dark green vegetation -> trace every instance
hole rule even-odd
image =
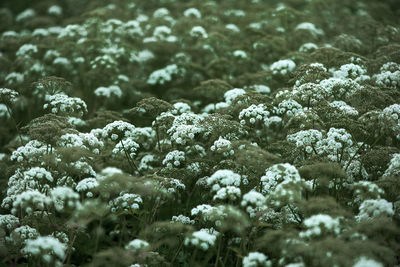
[[[399,1],[360,0],[210,1],[137,0],[133,1],[28,1],[15,0],[0,2],[0,265],[19,266],[303,266],[393,266],[400,263],[400,17]]]

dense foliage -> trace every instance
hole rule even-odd
[[[0,1],[0,249],[1,266],[284,266],[291,267],[314,266],[392,266],[400,264],[400,58],[400,3],[395,0],[281,0],[180,1],[176,0],[96,0],[32,1]]]

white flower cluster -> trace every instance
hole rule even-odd
[[[234,89],[229,90],[224,93],[225,102],[230,105],[231,104],[232,104],[234,100],[240,96],[242,96],[246,94],[246,91],[243,89],[238,88],[234,88]]]
[[[219,170],[214,173],[214,174],[207,178],[207,185],[212,187],[211,188],[212,192],[216,192],[220,190],[221,188],[229,186],[235,186],[237,187],[241,185],[242,179],[240,175],[230,170]]]
[[[62,262],[65,256],[65,252],[67,248],[67,246],[59,241],[57,238],[50,236],[41,236],[36,239],[32,240],[31,239],[27,240],[25,247],[23,249],[23,253],[27,255],[39,257],[48,265],[53,264],[56,266],[62,266]]]
[[[296,32],[297,31],[303,30],[309,32],[312,36],[316,37],[320,35],[324,35],[324,31],[322,29],[318,29],[313,23],[308,22],[304,22],[299,24],[295,27]]]
[[[38,190],[42,192],[46,191],[50,188],[49,183],[53,182],[53,178],[50,172],[49,172],[43,168],[39,167],[33,167],[21,173],[21,170],[17,169],[15,173],[9,179],[8,184],[7,197],[3,199],[2,207],[6,208],[10,208],[12,203],[15,199],[17,195],[25,191],[30,190]]]
[[[22,244],[26,244],[26,242],[30,239],[35,239],[39,237],[39,234],[37,230],[27,225],[23,225],[19,227],[14,229],[11,233],[9,238],[8,239],[15,245],[21,246]]]
[[[331,78],[323,80],[319,83],[320,87],[321,85],[327,93],[329,97],[333,100],[342,100],[348,98],[352,96],[363,89],[363,88],[360,84],[353,80],[348,78],[347,79],[343,78]]]
[[[383,175],[383,178],[385,178],[393,176],[400,176],[400,153],[395,153],[397,154],[393,154],[392,158],[388,167]]]
[[[381,67],[380,72],[380,73],[373,76],[377,85],[382,87],[395,88],[399,88],[400,86],[400,64],[399,64],[392,62],[387,62]]]
[[[25,44],[21,46],[16,53],[16,56],[20,58],[29,58],[31,57],[38,52],[38,48],[36,45],[30,44]]]
[[[292,92],[294,99],[298,101],[307,107],[311,107],[326,99],[326,98],[328,94],[327,90],[325,90],[325,88],[318,84],[312,83],[304,83],[302,84],[294,87],[292,91]]]
[[[191,213],[192,216],[203,216],[208,214],[215,210],[215,207],[212,206],[207,204],[203,204],[199,205],[194,208],[192,208]]]
[[[195,221],[190,219],[190,218],[181,214],[177,216],[173,216],[171,221],[172,223],[177,222],[179,222],[183,224],[191,225],[195,224]]]
[[[47,151],[46,145],[36,140],[32,140],[23,146],[18,147],[17,150],[13,151],[11,156],[11,160],[19,162],[23,162],[25,160],[28,162],[34,162],[39,160],[40,162],[41,157],[47,153],[46,149]]]
[[[0,88],[0,102],[7,103],[5,104],[11,103],[15,103],[19,95],[18,92],[15,91],[7,88]]]
[[[169,42],[175,42],[177,41],[177,37],[173,35],[172,36],[172,31],[170,27],[163,25],[159,26],[157,26],[154,28],[153,35],[144,39],[143,38],[143,43],[158,42],[158,41]]]
[[[400,104],[393,104],[383,109],[381,117],[383,120],[388,121],[388,123],[392,125],[392,129],[397,136],[397,139],[400,139]]]
[[[305,43],[300,46],[298,51],[301,52],[305,53],[312,52],[318,49],[318,46],[314,43]]]
[[[93,152],[95,154],[99,154],[100,150],[100,149],[104,147],[104,143],[100,140],[92,133],[79,133],[75,134],[71,133],[68,133],[61,136],[59,141],[56,144],[62,147],[77,147],[86,149]]]
[[[162,163],[169,168],[182,166],[185,160],[185,152],[177,150],[173,150],[166,155]]]
[[[79,198],[80,198],[78,193],[74,192],[70,187],[57,187],[52,189],[51,188],[50,194],[49,194],[55,208],[58,212],[62,212],[66,210],[73,210],[77,208],[79,208],[80,204]]]
[[[50,205],[51,203],[51,199],[45,195],[36,190],[29,190],[21,193],[17,195],[13,203],[13,207],[11,211],[14,214],[18,214],[19,210],[28,214],[29,215],[38,210],[40,211],[44,211],[46,207]]]
[[[156,133],[151,127],[136,127],[134,131],[130,137],[133,140],[145,149],[151,149],[152,147],[153,142],[155,141]]]
[[[360,181],[358,182],[353,184],[351,188],[354,188],[353,195],[353,200],[352,202],[357,205],[359,205],[364,201],[370,199],[380,199],[384,194],[384,190],[374,183],[369,181]]]
[[[138,205],[143,203],[143,201],[140,195],[131,193],[125,193],[121,192],[119,197],[109,201],[109,206],[111,207],[111,211],[114,212],[123,211],[127,211],[138,210],[140,206]]]
[[[139,239],[135,239],[131,241],[125,246],[125,249],[132,251],[135,253],[139,252],[140,251],[149,247],[149,243],[146,241]]]
[[[234,201],[240,198],[241,196],[241,192],[240,188],[233,186],[225,186],[227,187],[223,187],[216,192],[213,198],[213,200],[225,200]]]
[[[268,257],[262,253],[258,252],[251,252],[245,257],[244,257],[242,261],[243,267],[268,267],[272,266],[272,262],[268,260]]]
[[[22,22],[27,20],[36,16],[36,14],[35,10],[34,10],[30,8],[26,9],[17,15],[15,19],[18,22]]]
[[[174,109],[170,112],[175,115],[179,114],[188,113],[192,113],[190,105],[186,104],[188,103],[180,102],[176,102],[178,103],[173,104]]]
[[[296,67],[296,66],[295,62],[289,59],[283,59],[285,60],[280,60],[278,61],[273,63],[270,67],[270,69],[274,75],[278,74],[283,75],[285,75],[293,71]]]
[[[171,81],[173,77],[173,75],[177,75],[182,73],[185,71],[184,70],[180,68],[175,64],[171,64],[173,65],[169,65],[162,69],[157,70],[151,73],[147,81],[148,84],[153,85],[160,84],[162,85],[166,83]]]
[[[184,14],[185,17],[190,17],[192,16],[199,19],[202,17],[201,12],[196,8],[189,8],[185,10],[183,14]]]
[[[361,82],[367,80],[371,79],[370,78],[367,74],[366,76],[367,71],[366,69],[358,65],[351,63],[350,64],[346,64],[341,66],[339,70],[338,70],[333,73],[333,77],[342,79],[346,79],[349,78],[354,80],[357,82]]]
[[[113,156],[115,157],[120,156],[124,157],[127,153],[129,155],[131,159],[135,157],[136,153],[139,148],[139,144],[138,144],[130,138],[125,138],[116,144],[116,145],[112,151]]]
[[[279,115],[284,116],[291,117],[295,115],[296,113],[300,112],[303,108],[297,101],[290,99],[286,100],[285,100],[280,103],[279,103],[277,107],[274,107],[274,112]]]
[[[215,235],[207,233],[206,231],[197,231],[192,233],[190,237],[186,237],[184,242],[185,246],[187,246],[191,245],[195,247],[203,250],[206,251],[211,247],[215,246],[216,237]]]
[[[359,115],[359,112],[354,108],[348,105],[346,102],[342,101],[334,101],[329,103],[329,106],[337,110],[338,111],[334,111],[335,114],[334,115],[339,116],[348,115],[346,116],[351,116],[355,117]]]
[[[75,116],[80,117],[87,113],[87,107],[85,102],[79,98],[75,97],[70,97],[64,94],[57,94],[53,95],[50,95],[47,100],[49,103],[43,105],[44,109],[50,108],[51,113],[59,115]]]
[[[9,114],[8,109],[6,105],[4,104],[0,104],[0,118],[4,118],[6,119],[10,118],[10,112]]]
[[[190,36],[198,38],[204,38],[204,39],[208,38],[208,35],[205,29],[201,26],[194,26],[191,30],[190,32]]]
[[[214,142],[210,149],[214,152],[217,153],[221,154],[226,157],[234,155],[234,151],[231,146],[231,142],[229,140],[225,139],[220,136],[219,139]]]
[[[368,258],[364,256],[361,257],[357,259],[357,260],[352,267],[382,267],[385,266],[381,263],[372,259]]]
[[[331,233],[335,235],[339,234],[341,230],[340,223],[340,218],[335,218],[335,219],[328,215],[324,214],[318,214],[310,217],[304,220],[304,224],[306,227],[308,229],[299,233],[299,237],[304,238],[309,238],[321,236],[324,233]]]
[[[23,173],[24,179],[29,180],[37,180],[39,181],[46,180],[50,182],[54,182],[52,181],[54,180],[51,173],[45,169],[41,167],[33,167]]]
[[[104,87],[98,87],[94,92],[95,95],[99,97],[103,97],[107,99],[111,98],[112,97],[121,98],[122,94],[122,92],[119,86],[115,85],[110,85],[112,86]]]
[[[309,154],[313,153],[313,150],[315,153],[315,145],[316,145],[318,141],[322,140],[323,135],[320,131],[313,129],[309,129],[311,130],[303,130],[287,136],[287,141],[288,141],[295,144],[297,148],[301,149],[305,152]]]
[[[1,214],[0,217],[0,229],[4,230],[4,231],[8,230],[9,231],[15,229],[19,224],[20,223],[18,217],[15,216],[10,214]]]
[[[155,162],[157,161],[155,156],[150,154],[148,155],[146,155],[141,158],[138,168],[140,171],[147,170],[152,170],[153,168],[154,167],[150,164],[153,162]]]
[[[112,140],[112,141],[116,141],[124,138],[125,137],[129,137],[133,135],[135,130],[135,126],[127,122],[122,121],[118,120],[108,124],[103,128],[101,133],[103,138],[108,138]]]
[[[360,221],[369,220],[375,218],[390,217],[394,215],[393,206],[393,204],[384,199],[368,199],[370,200],[366,200],[360,205],[359,210],[359,214],[354,218],[358,221]]]
[[[297,169],[292,165],[288,163],[279,163],[281,164],[276,164],[266,169],[265,175],[260,178],[261,183],[262,187],[261,191],[265,194],[269,194],[275,190],[278,184],[282,183],[284,181],[299,181],[301,178],[299,173]]]
[[[349,153],[348,149],[353,145],[352,136],[344,129],[330,128],[327,134],[327,137],[323,139],[318,141],[315,147],[319,154],[323,153],[327,155],[330,160],[340,162],[342,159],[345,152]]]
[[[81,25],[75,24],[70,24],[68,25],[59,32],[58,38],[62,39],[63,38],[85,37],[89,34],[88,33],[85,27]]]
[[[256,217],[257,213],[258,212],[266,209],[267,208],[266,203],[266,197],[262,194],[256,191],[253,190],[243,195],[241,203],[241,205],[246,211],[249,215],[251,219],[252,218]]]
[[[192,141],[195,137],[196,134],[203,132],[203,127],[200,126],[200,122],[204,119],[198,115],[189,113],[184,113],[180,115],[175,117],[171,128],[167,130],[167,134],[171,135],[171,140],[177,143],[177,144],[184,145],[188,142]]]
[[[91,192],[91,191],[99,186],[99,183],[96,178],[85,178],[78,183],[75,188],[77,192],[84,192],[86,193],[86,197],[93,197],[93,192]]]
[[[239,113],[239,119],[241,124],[244,125],[247,123],[251,125],[253,125],[257,123],[257,122],[264,123],[268,120],[270,113],[267,109],[266,105],[262,104],[256,105],[254,104],[244,109]]]

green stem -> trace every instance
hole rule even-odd
[[[220,254],[222,243],[222,236],[218,239],[220,239],[219,241],[217,253],[216,259],[214,267],[218,267],[219,260]]]

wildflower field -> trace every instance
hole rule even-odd
[[[396,0],[133,0],[2,0],[0,4],[0,266],[78,266],[137,267],[141,266],[288,267],[371,267],[400,266],[400,1]]]

